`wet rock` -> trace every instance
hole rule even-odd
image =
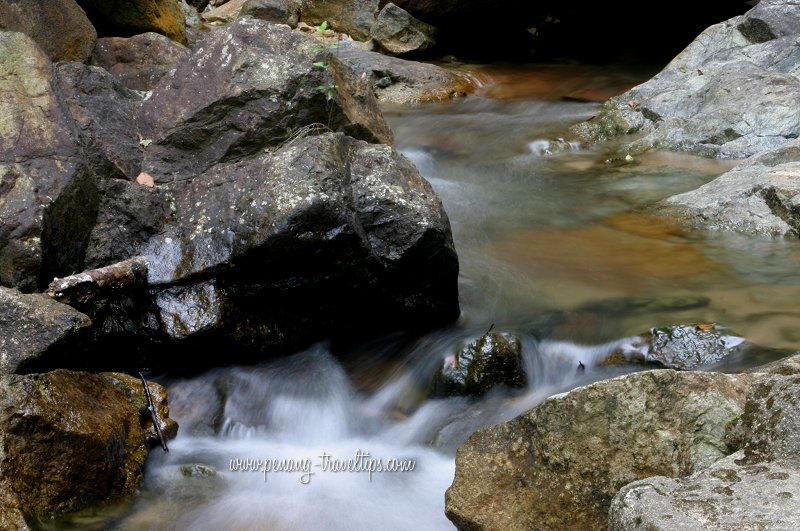
[[[24,376],[11,375],[0,378],[0,468],[3,480],[0,489],[4,498],[16,497],[25,515],[45,515],[53,512],[79,508],[132,494],[138,487],[149,448],[145,427],[149,421],[139,406],[132,404],[125,392],[117,387],[108,376],[59,370],[54,372]]]
[[[394,137],[392,131],[386,122],[381,112],[369,78],[364,73],[360,74],[348,64],[344,63],[331,54],[329,63],[334,82],[337,88],[337,95],[343,111],[350,123],[345,128],[345,132],[351,136],[382,144],[394,145]]]
[[[95,225],[90,234],[85,260],[87,269],[98,268],[124,260],[137,255],[142,247],[153,237],[163,230],[164,226],[172,221],[173,217],[168,197],[155,189],[120,179],[105,179],[98,182],[99,204]]]
[[[800,155],[800,141],[795,140],[781,148],[752,157],[737,167],[698,189],[670,197],[659,206],[659,212],[678,216],[688,224],[705,229],[730,231],[755,235],[800,237]],[[790,162],[779,162],[788,158],[795,158]]]
[[[636,373],[593,384],[551,397],[535,408],[508,422],[480,430],[457,450],[455,480],[446,493],[446,514],[459,529],[597,529],[606,527],[608,509],[613,497],[621,487],[633,481],[654,475],[683,476],[706,467],[731,452],[724,439],[725,423],[742,412],[750,376],[707,373],[690,373],[662,370]]]
[[[13,289],[0,287],[0,374],[24,373],[36,368],[57,366],[66,361],[61,357],[68,357],[72,349],[77,349],[82,339],[82,334],[92,323],[87,316],[68,306],[57,302],[44,295],[36,294],[23,294]]]
[[[132,90],[147,91],[153,89],[160,79],[190,55],[189,49],[157,33],[149,32],[128,38],[118,37],[108,37],[99,39],[91,57],[91,64],[105,69],[115,76],[122,85]]]
[[[435,45],[434,37],[436,29],[432,26],[414,18],[404,10],[391,3],[387,3],[378,14],[376,21],[371,30],[371,37],[379,43],[382,48],[394,55],[403,55],[421,52]]]
[[[300,14],[300,5],[299,1],[289,0],[248,0],[243,5],[239,16],[251,16],[257,19],[265,20],[270,22],[288,25],[293,28],[297,26]]]
[[[135,111],[142,97],[122,86],[112,75],[102,68],[70,62],[55,65],[55,72],[61,101],[67,113],[79,129],[84,149],[84,158],[91,166],[95,174],[102,178],[108,177],[133,179],[141,172],[142,148],[134,123]]]
[[[639,132],[645,136],[622,149],[632,154],[653,148],[663,148],[725,158],[743,158],[765,150],[782,146],[800,134],[800,49],[794,44],[800,33],[790,22],[795,15],[787,16],[785,22],[777,13],[794,9],[777,0],[758,6],[744,15],[710,27],[652,79],[609,101],[597,117],[572,129],[586,143],[602,142],[617,136]],[[772,21],[783,29],[774,32],[768,27]],[[795,28],[792,34],[785,34],[789,27]]]
[[[146,244],[151,284],[163,284],[156,298],[166,330],[175,338],[223,330],[264,350],[275,344],[323,335],[371,323],[379,327],[417,325],[449,320],[457,314],[455,291],[457,264],[446,216],[430,185],[421,178],[411,163],[387,146],[354,140],[341,134],[326,134],[296,139],[274,153],[215,167],[188,184],[178,183],[168,188],[176,219]]]
[[[375,325],[376,329],[435,326],[457,316],[457,263],[448,222],[437,196],[410,162],[385,145],[371,145],[340,134],[323,134],[329,126],[374,142],[393,141],[366,80],[346,64],[319,54],[315,40],[277,25],[245,17],[226,28],[218,28],[199,49],[144,97],[122,86],[102,68],[74,63],[52,65],[26,36],[6,33],[29,47],[2,57],[17,60],[6,81],[20,96],[0,103],[9,106],[3,139],[10,141],[4,152],[2,236],[9,242],[0,252],[0,281],[33,289],[52,279],[146,254],[150,262],[150,287],[122,292],[78,309],[91,317],[97,347],[79,367],[131,368],[149,364],[200,367],[220,363],[206,347],[236,344],[252,353],[289,351],[321,338]],[[172,341],[189,341],[205,353],[194,357],[191,345],[167,360],[157,354],[159,345],[173,353]],[[318,89],[322,81],[334,88],[331,98]],[[101,353],[112,347],[118,355],[112,361]],[[320,58],[331,61],[323,69],[313,64]],[[153,177],[142,179],[141,168]],[[43,94],[35,104],[30,95]]]
[[[333,30],[347,34],[358,40],[365,41],[369,39],[371,30],[374,24],[380,8],[378,0],[303,0],[300,20],[316,27],[326,21]]]
[[[800,376],[769,376],[754,382],[749,390],[743,414],[729,424],[729,432],[735,432],[732,442],[742,445],[742,449],[694,475],[681,479],[655,477],[632,483],[621,489],[612,502],[609,514],[609,528],[614,530],[695,528],[714,529],[740,528],[745,522],[748,527],[763,529],[792,529],[800,526],[800,435],[800,423],[795,412],[800,403]]]
[[[33,291],[49,282],[55,276],[82,270],[83,253],[96,210],[96,199],[93,176],[79,146],[79,135],[59,101],[51,63],[34,41],[20,33],[2,32],[0,36],[0,90],[4,95],[0,104],[0,237],[0,284],[16,287],[24,291]]]
[[[431,64],[408,61],[352,47],[341,47],[336,56],[343,62],[348,64],[360,75],[364,74],[371,82],[378,100],[382,103],[412,104],[443,100],[466,95],[474,90],[474,82],[467,76]]]
[[[164,78],[143,103],[139,119],[141,136],[148,144],[145,152],[144,171],[153,176],[157,183],[194,177],[216,163],[227,162],[258,154],[280,145],[303,127],[315,124],[335,130],[344,129],[350,123],[339,102],[329,68],[313,65],[326,57],[321,56],[315,40],[286,27],[244,17],[226,27],[213,32],[197,46],[192,56]],[[330,95],[319,87],[334,87]],[[357,134],[357,129],[346,129],[349,134]]]
[[[627,361],[658,364],[666,368],[681,370],[691,370],[718,363],[728,357],[736,354],[747,346],[744,338],[726,333],[724,329],[712,323],[693,326],[679,325],[653,328],[649,333],[633,338],[622,346],[612,357],[622,354]]]
[[[86,61],[91,54],[97,40],[97,33],[84,12],[74,0],[52,0],[45,2],[37,0],[0,1],[0,30],[21,32],[31,37],[44,51],[52,61]]]
[[[435,396],[484,395],[496,386],[501,385],[517,388],[525,387],[527,381],[522,352],[522,345],[519,338],[510,334],[497,332],[487,334],[462,346],[455,355],[447,358],[434,379],[432,392]]]
[[[100,35],[104,37],[113,36],[129,37],[140,33],[153,32],[160,33],[181,44],[187,44],[186,30],[186,23],[183,10],[178,0],[77,0],[79,4],[87,14]]]
[[[148,443],[150,447],[160,446],[161,441],[157,431],[153,425],[148,402],[143,383],[140,377],[122,373],[112,373],[108,372],[101,374],[118,389],[122,391],[135,410],[139,412],[141,417],[141,425]],[[159,422],[159,429],[166,440],[173,439],[177,436],[179,425],[170,416],[169,401],[165,387],[148,379],[147,383],[151,399],[155,408]]]

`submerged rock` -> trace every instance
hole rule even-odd
[[[599,529],[606,527],[609,504],[619,489],[634,480],[656,475],[683,476],[707,467],[731,451],[724,439],[725,424],[732,418],[742,413],[747,386],[752,376],[680,372],[660,370],[632,374],[593,384],[551,397],[535,408],[510,421],[480,430],[457,450],[455,480],[446,493],[446,514],[459,529]]]
[[[432,393],[436,396],[448,396],[467,395],[482,396],[498,385],[505,385],[516,388],[523,388],[527,382],[522,351],[522,345],[519,338],[510,334],[493,332],[485,334],[461,347],[455,355],[447,358],[434,379]]]
[[[717,327],[714,322],[695,326],[679,325],[654,328],[647,333],[632,339],[621,346],[617,352],[613,353],[607,363],[622,356],[628,361],[657,364],[667,368],[679,370],[691,370],[717,363],[737,353],[748,346],[744,338],[726,333],[722,327]]]
[[[142,471],[150,446],[146,429],[150,420],[143,402],[130,399],[136,392],[128,387],[127,377],[123,375],[99,375],[59,370],[54,372],[24,376],[13,375],[0,377],[0,498],[18,501],[17,508],[27,516],[38,515],[79,508],[132,494],[137,489],[142,477]],[[162,420],[167,421],[163,388],[151,383],[154,398],[162,413]]]

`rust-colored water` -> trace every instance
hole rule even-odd
[[[737,164],[676,153],[659,152],[642,155],[630,164],[616,167],[605,163],[607,157],[602,148],[582,149],[544,157],[549,141],[564,135],[569,126],[594,114],[598,104],[579,100],[604,99],[640,82],[643,71],[573,65],[550,65],[516,69],[500,67],[482,68],[476,74],[485,85],[477,96],[441,105],[409,109],[387,109],[400,149],[412,158],[441,195],[451,219],[462,268],[461,289],[464,322],[478,326],[492,323],[519,324],[552,309],[569,310],[585,304],[621,297],[678,297],[698,295],[711,299],[706,307],[656,314],[603,315],[606,330],[584,330],[578,335],[583,341],[604,341],[613,333],[636,334],[652,326],[705,319],[725,324],[752,341],[768,347],[800,349],[800,242],[762,239],[738,235],[687,231],[676,220],[645,214],[647,207],[668,196],[696,188]]]

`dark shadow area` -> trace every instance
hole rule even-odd
[[[666,3],[649,3],[638,1],[598,2],[589,0],[568,2],[533,2],[526,0],[495,2],[487,0],[429,2],[417,0],[396,0],[396,4],[439,29],[437,40],[439,54],[451,54],[471,60],[494,61],[500,59],[506,61],[572,59],[585,62],[627,61],[645,63],[662,62],[671,59],[707,27],[744,13],[751,8],[753,3],[740,0],[697,2],[682,0]]]

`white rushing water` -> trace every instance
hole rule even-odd
[[[477,428],[512,417],[557,392],[610,374],[594,368],[594,362],[616,348],[616,342],[590,348],[562,342],[525,340],[523,350],[529,377],[528,388],[521,391],[499,390],[479,401],[465,398],[425,399],[433,372],[464,338],[452,333],[429,336],[408,347],[381,384],[371,389],[355,390],[341,363],[321,344],[293,356],[255,367],[219,369],[201,377],[170,383],[173,415],[182,427],[168,454],[153,452],[146,474],[145,490],[130,515],[117,523],[122,529],[361,530],[453,529],[444,512],[444,492],[453,480],[455,448]],[[577,371],[579,361],[589,369]]]

